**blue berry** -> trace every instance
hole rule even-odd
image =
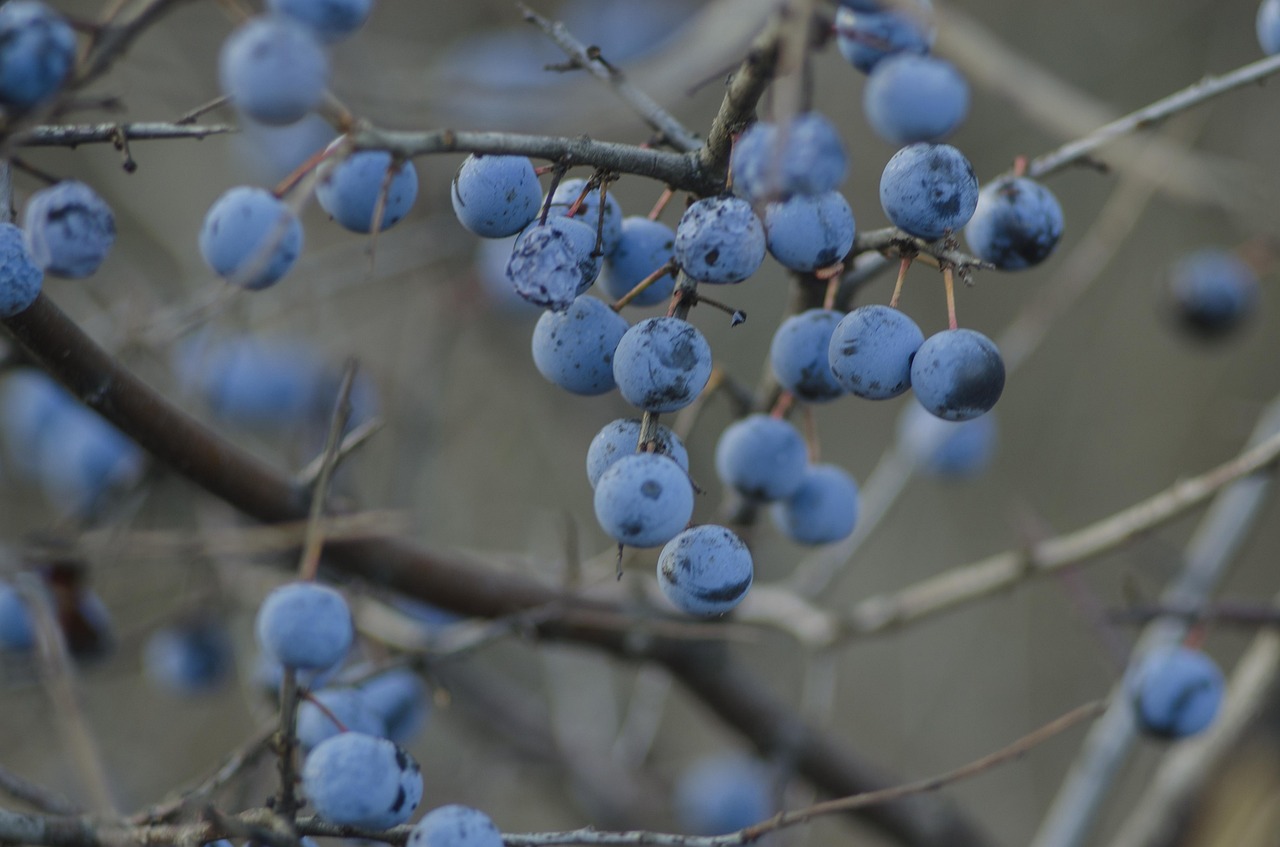
[[[543,309],[519,296],[506,272],[516,240],[515,236],[497,239],[481,239],[477,246],[473,264],[475,275],[482,289],[482,297],[488,307],[504,316],[512,319],[539,316]]]
[[[771,509],[774,522],[787,537],[801,544],[812,545],[830,544],[848,537],[853,531],[858,515],[858,487],[853,478],[843,468],[828,464],[809,465],[798,490],[786,500],[775,503]]]
[[[1280,0],[1263,0],[1258,8],[1256,20],[1256,32],[1258,41],[1264,53],[1268,55],[1273,55],[1280,52]]]
[[[1211,724],[1219,709],[1225,692],[1225,677],[1212,659],[1202,652],[1182,645],[1157,647],[1141,658],[1125,681],[1138,725],[1147,733],[1164,739],[1178,739],[1199,733]]]
[[[207,212],[199,236],[199,247],[203,258],[213,271],[225,279],[252,290],[263,289],[275,283],[290,270],[302,251],[303,231],[296,215],[286,204],[264,189],[240,185],[225,192]]]
[[[924,141],[939,141],[954,132],[967,116],[970,96],[968,84],[962,74],[950,63],[937,58],[903,52],[879,62],[871,73],[864,89],[864,114],[875,132],[889,142],[900,145]]]
[[[620,205],[612,194],[607,193],[601,222],[600,189],[594,188],[586,194],[573,219],[584,223],[595,234],[598,228],[601,241],[600,253],[607,255],[616,248],[620,238],[623,213]],[[549,216],[566,216],[587,186],[589,180],[576,178],[562,181],[553,192],[549,209]]]
[[[237,162],[246,165],[253,181],[265,184],[274,184],[286,179],[311,158],[325,150],[335,139],[335,133],[331,125],[320,115],[312,113],[296,123],[280,126],[263,124],[243,116],[238,124],[238,132],[229,138],[229,142],[234,151]]]
[[[830,367],[835,378],[846,390],[862,398],[881,400],[898,396],[911,387],[912,361],[924,339],[922,332],[913,320],[900,310],[882,305],[868,305],[854,309],[839,322],[833,332],[828,350]]]
[[[307,755],[302,771],[302,791],[318,816],[334,824],[375,829],[386,829],[408,821],[421,800],[423,781],[419,766],[408,753],[389,740],[356,732],[345,732],[323,741]]]
[[[784,499],[793,495],[802,483],[808,461],[807,446],[799,431],[789,422],[763,414],[753,414],[726,427],[718,441],[715,453],[715,465],[718,476],[724,483],[733,487],[747,499],[769,502]]]
[[[28,652],[36,645],[36,635],[33,621],[26,603],[16,590],[8,583],[0,582],[0,649],[16,652]]]
[[[674,790],[674,806],[682,830],[691,834],[712,836],[732,833],[769,818],[776,812],[769,771],[756,759],[740,754],[724,754],[704,757],[693,764],[678,778]]]
[[[380,197],[386,184],[385,198],[381,212],[380,230],[388,229],[403,218],[414,204],[418,189],[418,177],[412,161],[394,162],[389,152],[373,150],[362,150],[351,153],[326,172],[316,185],[316,198],[322,208],[344,228],[359,233],[367,233],[372,231]],[[392,173],[388,185],[387,178],[389,169]]]
[[[11,110],[26,110],[52,98],[64,84],[75,64],[77,44],[74,32],[60,15],[44,3],[33,0],[11,0],[0,6],[0,104]]]
[[[629,327],[626,320],[597,298],[584,295],[576,298],[566,311],[560,312],[546,311],[536,324],[532,338],[533,360],[539,372],[551,382],[573,393],[581,395],[598,395],[611,391],[616,385],[613,372],[614,351]]]
[[[795,194],[816,195],[835,190],[846,176],[848,165],[844,146],[836,127],[824,116],[814,111],[795,117],[784,130],[773,124],[758,121],[743,132],[735,144],[731,160],[735,190],[754,201],[784,200]]]
[[[816,195],[795,195],[785,201],[770,203],[766,209],[764,224],[767,237],[767,248],[776,260],[789,269],[802,272],[811,272],[841,262],[852,247],[855,236],[855,220],[848,203],[839,192],[831,191]]]
[[[986,469],[993,457],[997,441],[997,429],[994,412],[964,421],[949,421],[934,416],[917,403],[906,404],[899,420],[897,434],[899,449],[922,467],[926,472],[938,477],[959,478],[976,476]]]
[[[606,533],[622,544],[634,547],[652,547],[664,544],[686,527],[692,517],[694,498],[693,488],[687,472],[671,459],[660,454],[638,453],[618,460],[601,475],[595,487],[594,506],[598,521]]]
[[[1171,268],[1168,279],[1168,287],[1178,321],[1185,328],[1200,337],[1210,339],[1224,337],[1239,326],[1255,309],[1259,295],[1257,276],[1253,269],[1232,251],[1206,247],[1183,256]]]
[[[897,9],[871,12],[842,8],[837,11],[835,22],[838,49],[851,64],[864,73],[870,74],[883,59],[903,53],[927,54],[931,49],[935,34],[928,18],[928,6],[922,3],[919,10],[902,11]]]
[[[708,617],[722,615],[732,610],[745,596],[753,581],[753,561],[747,546],[732,532],[721,526],[703,525],[680,532],[665,545],[659,556],[657,570],[659,587],[666,598],[676,607],[687,614]]]
[[[418,674],[404,668],[394,669],[358,683],[358,689],[363,695],[364,701],[382,720],[385,727],[385,737],[397,743],[409,742],[420,730],[428,717],[431,700],[426,686]]]
[[[507,276],[517,293],[530,303],[557,311],[566,310],[576,297],[586,292],[598,277],[602,266],[602,259],[595,252],[596,232],[576,220],[560,217],[549,217],[545,223],[534,223],[524,230],[517,239],[507,266]]]
[[[623,397],[630,404],[645,411],[660,413],[677,411],[693,402],[705,387],[712,371],[712,357],[709,345],[700,331],[690,323],[673,317],[658,317],[644,320],[631,327],[623,336],[614,354],[614,376]]]
[[[0,223],[0,317],[11,317],[25,310],[37,299],[42,287],[43,272],[26,248],[22,230],[12,223]]]
[[[1023,177],[1005,177],[986,186],[981,190],[975,212],[965,228],[965,237],[970,247],[978,257],[1002,270],[1017,270],[1031,267],[1044,261],[1054,250],[1063,232],[1063,212],[1055,196],[1041,184]]]
[[[748,202],[736,197],[727,196],[701,199],[686,209],[676,230],[674,254],[681,268],[692,278],[702,282],[719,284],[736,283],[746,279],[759,268],[765,255],[766,241],[763,226]]]
[[[31,368],[19,368],[10,373],[0,384],[0,434],[3,438],[8,467],[22,477],[36,480],[39,468],[38,451],[40,441],[57,417],[76,405],[78,401],[44,372]]]
[[[51,419],[37,446],[37,478],[48,502],[63,515],[85,518],[96,514],[113,492],[130,488],[138,482],[145,468],[145,456],[138,446],[96,413],[78,404],[69,404]]]
[[[938,417],[953,421],[969,420],[984,414],[994,406],[1002,393],[1005,381],[1005,369],[1000,353],[992,341],[980,333],[966,328],[941,331],[925,340],[917,352],[911,367],[911,384],[916,397],[925,409]]]
[[[916,143],[902,148],[888,162],[880,180],[880,198],[882,207],[892,223],[909,234],[928,241],[934,241],[959,230],[970,220],[977,205],[979,189],[978,182],[970,163],[956,148],[943,144]]]
[[[143,667],[149,679],[161,687],[177,694],[198,695],[215,688],[227,679],[233,668],[233,649],[229,634],[221,624],[212,620],[196,620],[165,627],[156,631],[149,636],[144,648]]]
[[[176,368],[181,384],[200,397],[218,419],[235,426],[263,429],[293,427],[305,422],[324,419],[332,410],[323,406],[321,395],[326,382],[326,369],[318,351],[305,344],[282,338],[243,335],[214,340],[199,338],[178,349]]]
[[[267,0],[267,9],[276,14],[285,16],[305,26],[324,42],[336,42],[354,33],[364,25],[372,9],[373,0]]]
[[[352,688],[329,688],[310,694],[311,699],[303,700],[298,706],[296,733],[299,743],[305,752],[313,749],[326,740],[339,734],[342,730],[339,725],[350,731],[380,737],[386,737],[386,724],[381,715],[373,708],[361,690]]]
[[[542,198],[542,191],[532,163],[526,157],[474,154],[466,158],[452,180],[451,191],[452,205],[459,222],[472,233],[487,238],[501,238],[514,235],[533,221],[539,214]]]
[[[258,611],[256,619],[256,634],[259,645],[267,655],[289,668],[308,670],[326,669],[343,660],[354,640],[354,626],[350,610],[343,596],[332,588],[312,582],[293,582],[278,587],[268,594]]]
[[[91,187],[79,181],[67,180],[36,192],[30,197],[25,211],[24,224],[25,245],[34,262],[47,272],[61,277],[80,278],[92,275],[102,263],[114,243],[116,232],[114,215],[110,207]]]
[[[618,419],[606,425],[592,440],[588,448],[586,460],[587,473],[591,486],[595,487],[600,477],[609,467],[622,458],[637,453],[638,441],[641,430],[641,421],[633,419]],[[687,474],[689,465],[688,454],[681,440],[666,425],[658,424],[654,451],[673,459]]]
[[[770,360],[773,371],[780,385],[800,399],[810,402],[827,402],[840,396],[846,392],[832,371],[829,354],[831,338],[843,315],[836,311],[824,309],[812,309],[788,318],[779,326],[773,337],[770,348]]]
[[[219,57],[219,79],[222,92],[230,97],[236,109],[256,121],[271,125],[291,124],[303,118],[322,101],[329,79],[329,61],[324,49],[312,31],[288,18],[267,15],[250,19],[234,31],[223,44]]]
[[[408,847],[503,847],[503,840],[500,831],[487,815],[476,809],[460,805],[447,805],[428,812],[411,830],[407,843]]]
[[[612,253],[606,259],[606,269],[599,283],[611,299],[618,299],[673,259],[675,234],[671,228],[660,222],[637,216],[623,219],[620,238]],[[671,296],[675,285],[675,273],[667,273],[652,283],[631,302],[638,306],[651,306],[662,302]]]

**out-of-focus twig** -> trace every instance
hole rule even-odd
[[[1033,847],[1077,847],[1085,843],[1107,798],[1111,795],[1111,786],[1137,739],[1137,726],[1128,703],[1119,687],[1104,717],[1093,727],[1033,842]],[[1272,478],[1259,474],[1243,475],[1219,494],[1189,543],[1182,572],[1162,594],[1161,603],[1177,607],[1204,604],[1225,577],[1271,489]],[[1145,629],[1134,654],[1138,655],[1156,646],[1175,643],[1185,636],[1191,622],[1181,618],[1171,617],[1154,620]],[[1265,409],[1251,438],[1252,448],[1243,455],[1255,454],[1266,445],[1280,444],[1280,399]]]

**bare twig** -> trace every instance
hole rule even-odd
[[[312,488],[308,525],[299,566],[299,578],[305,580],[314,579],[319,566],[321,552],[324,544],[323,519],[330,481],[336,464],[343,435],[352,411],[350,397],[356,372],[356,363],[350,359],[346,365],[330,422],[320,471]]]
[[[596,141],[584,136],[573,138],[506,133],[441,130],[414,132],[363,127],[352,132],[351,143],[355,149],[380,149],[405,157],[454,152],[520,155],[573,165],[587,165],[613,172],[650,177],[682,190],[703,194],[717,193],[721,184],[699,164],[697,156],[610,142]]]
[[[0,765],[0,791],[40,811],[57,815],[73,815],[80,811],[70,800],[53,790],[37,784]]]
[[[139,123],[53,124],[36,126],[16,134],[12,137],[12,144],[17,147],[74,147],[82,144],[103,143],[115,143],[122,132],[130,142],[154,140],[191,139],[200,140],[207,137],[236,132],[236,127],[224,124],[203,125],[156,122],[137,122]]]
[[[172,819],[198,803],[207,801],[214,793],[253,766],[271,749],[271,742],[279,728],[269,727],[258,732],[244,744],[234,751],[214,773],[200,783],[130,817],[129,822],[135,825],[161,823]]]
[[[629,81],[622,71],[602,58],[598,49],[583,44],[572,35],[562,22],[550,20],[538,14],[523,3],[518,4],[526,20],[538,27],[564,51],[576,65],[606,84],[652,128],[661,134],[669,144],[679,152],[688,153],[700,149],[701,140],[651,97]]]
[[[847,621],[853,634],[866,634],[896,628],[1008,588],[1029,577],[1043,575],[1104,553],[1208,500],[1231,483],[1273,466],[1280,457],[1280,433],[1270,435],[1239,455],[1201,475],[1181,480],[1158,494],[1074,532],[1043,541],[1023,551],[1011,550],[923,581],[896,594],[870,598],[855,605]]]
[[[1042,178],[1084,159],[1116,139],[1140,130],[1150,128],[1174,115],[1187,110],[1233,90],[1262,81],[1280,71],[1280,55],[1272,55],[1245,65],[1229,73],[1216,76],[1207,76],[1200,81],[1103,126],[1085,136],[1031,161],[1026,174],[1033,178]]]

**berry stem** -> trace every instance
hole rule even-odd
[[[356,372],[356,362],[348,359],[330,423],[320,473],[313,488],[309,516],[299,568],[299,579],[312,581],[316,575],[324,542],[323,521],[324,505],[343,435],[349,421],[352,410],[350,396]]]
[[[891,308],[899,308],[899,303],[907,272],[913,260],[911,256],[904,256],[901,260],[898,274],[893,292],[889,304]]]
[[[948,316],[948,321],[949,329],[954,330],[958,328],[956,312],[954,289],[954,275],[952,266],[946,265],[943,269],[944,286],[946,295]]]
[[[300,693],[301,698],[311,703],[342,732],[346,732],[350,731],[348,726],[329,708],[322,702],[310,691],[304,691]]]
[[[674,189],[668,186],[664,190],[647,216],[649,221],[657,221],[674,195]]]
[[[301,180],[328,158],[343,149],[343,156],[348,154],[349,148],[342,144],[331,144],[313,154],[272,189],[272,194],[278,198],[282,198],[296,187]]]
[[[787,415],[791,408],[795,403],[795,396],[789,391],[782,391],[770,412],[770,416],[777,419],[784,419]]]
[[[675,270],[675,262],[668,262],[654,271],[610,306],[614,312],[619,312],[659,279]]]

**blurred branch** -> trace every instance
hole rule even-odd
[[[810,822],[814,818],[912,798],[981,774],[1020,757],[1046,741],[1100,713],[1104,704],[1094,701],[1074,709],[1003,748],[947,773],[881,790],[856,794],[782,813],[762,822],[727,835],[697,836],[644,831],[610,832],[587,828],[574,831],[503,835],[503,842],[510,847],[549,847],[553,845],[650,845],[654,847],[734,847],[753,843],[774,831]],[[0,841],[59,847],[115,847],[132,844],[209,842],[222,837],[239,834],[240,825],[278,830],[279,820],[269,810],[252,810],[236,815],[211,814],[214,820],[178,826],[146,825],[131,827],[95,826],[91,821],[79,818],[27,816],[0,809]],[[412,830],[407,824],[386,830],[371,830],[335,825],[313,818],[297,820],[298,835],[370,839],[394,845],[405,845]]]
[[[1033,843],[1034,847],[1077,847],[1084,844],[1138,735],[1131,708],[1119,685],[1105,716],[1090,731]],[[1271,489],[1272,479],[1258,474],[1240,479],[1222,491],[1188,543],[1184,569],[1162,594],[1161,604],[1182,607],[1204,604],[1225,577],[1237,551],[1255,522]],[[1156,619],[1146,627],[1133,655],[1140,656],[1153,647],[1179,642],[1189,629],[1190,622],[1176,617]],[[1254,447],[1242,455],[1257,455],[1269,445],[1280,445],[1280,400],[1273,401],[1264,411],[1251,438]]]
[[[1236,665],[1222,708],[1206,732],[1171,748],[1112,842],[1110,847],[1159,847],[1173,843],[1184,814],[1218,769],[1243,742],[1251,729],[1255,731],[1280,674],[1280,633],[1266,632],[1258,636]],[[1278,596],[1271,607],[1273,613],[1280,612]]]
[[[271,744],[278,727],[271,726],[259,731],[244,744],[234,751],[216,771],[200,783],[130,817],[129,822],[135,825],[161,823],[175,817],[199,802],[205,801],[217,791],[254,765],[267,753],[271,751]]]
[[[631,83],[620,69],[605,60],[597,47],[588,47],[576,39],[561,22],[548,20],[523,3],[517,3],[525,19],[539,28],[567,54],[575,65],[607,85],[674,148],[681,153],[693,152],[701,148],[701,141],[649,95]]]
[[[74,147],[82,144],[97,143],[115,143],[122,133],[131,141],[164,140],[185,138],[201,140],[207,137],[237,132],[237,127],[224,124],[194,125],[160,122],[139,122],[133,123],[63,124],[39,125],[12,135],[12,144],[17,147],[44,147],[53,146]]]
[[[851,635],[877,633],[902,626],[1011,587],[1029,577],[1043,575],[1109,551],[1200,504],[1236,481],[1248,489],[1266,480],[1262,475],[1242,480],[1274,465],[1280,457],[1280,432],[1273,432],[1234,458],[1198,476],[1181,480],[1159,493],[1074,532],[1043,541],[1023,550],[1011,550],[935,576],[897,593],[870,598],[855,604],[848,618]],[[1193,596],[1181,602],[1195,602],[1204,599]]]
[[[75,805],[61,794],[37,784],[0,765],[0,791],[43,812],[60,815],[68,815],[75,814],[79,811]]]
[[[894,782],[837,743],[834,738],[802,722],[790,707],[713,645],[649,633],[629,607],[566,593],[523,575],[497,572],[490,564],[459,555],[440,555],[399,538],[385,537],[355,541],[330,541],[325,561],[337,569],[465,615],[494,618],[552,606],[560,613],[533,625],[529,634],[593,645],[629,659],[660,661],[727,724],[762,749],[796,745],[799,772],[829,795],[842,796],[873,790]],[[297,521],[307,516],[307,491],[177,409],[94,343],[43,294],[28,309],[1,322],[5,329],[46,371],[156,457],[214,495],[260,521]],[[942,797],[924,795],[863,810],[863,820],[905,844],[932,847],[978,847],[991,841]]]

